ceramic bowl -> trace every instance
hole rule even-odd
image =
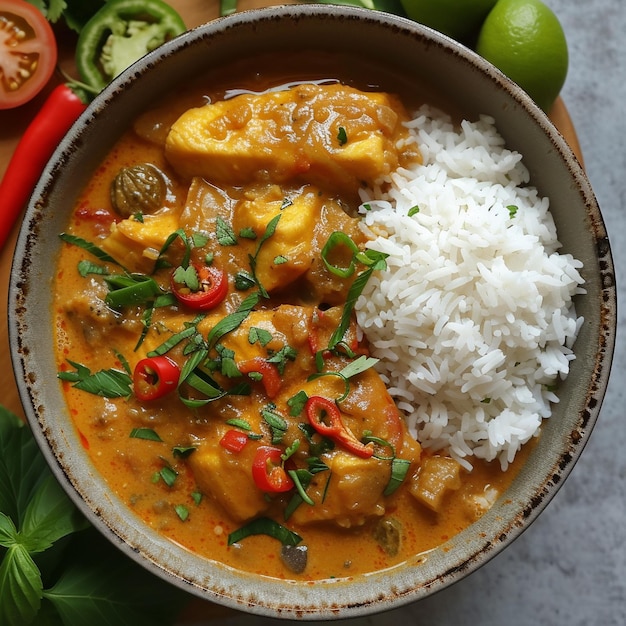
[[[348,7],[307,5],[279,7],[241,13],[196,28],[140,60],[103,91],[62,141],[34,191],[18,241],[11,278],[9,302],[12,355],[22,401],[35,437],[59,481],[88,519],[122,551],[149,570],[194,594],[230,607],[267,616],[312,619],[348,618],[394,608],[423,598],[464,578],[505,548],[529,526],[556,493],[583,450],[597,418],[607,384],[615,338],[616,302],[612,258],[599,207],[580,163],[546,115],[513,83],[475,54],[442,35],[407,20],[383,13]],[[158,98],[208,70],[242,57],[252,58],[269,50],[306,49],[348,53],[373,67],[380,66],[408,84],[423,85],[471,119],[483,112],[494,117],[510,148],[521,151],[539,193],[549,196],[563,250],[572,252],[583,262],[587,293],[575,303],[585,321],[575,346],[577,357],[560,392],[561,399],[529,459],[507,493],[480,520],[436,550],[420,566],[408,565],[346,581],[301,583],[262,578],[229,569],[193,556],[143,525],[110,493],[101,477],[94,471],[73,427],[57,380],[51,310],[51,283],[60,240],[78,191],[120,134],[141,111]]]

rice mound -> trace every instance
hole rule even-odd
[[[559,401],[554,392],[555,381],[568,375],[573,344],[583,319],[576,316],[572,297],[582,292],[581,263],[569,254],[558,254],[560,245],[547,200],[529,184],[529,174],[519,154],[506,148],[492,118],[484,115],[475,122],[464,121],[456,129],[448,115],[425,106],[418,110],[408,126],[423,155],[423,165],[398,170],[361,194],[362,228],[371,239],[367,247],[387,253],[388,270],[373,274],[356,304],[357,319],[370,344],[372,355],[381,359],[377,366],[412,432],[426,450],[447,452],[470,471],[473,457],[490,461],[497,458],[505,470],[521,446],[539,433],[542,420],[551,416],[551,404]]]

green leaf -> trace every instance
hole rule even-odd
[[[249,536],[261,534],[267,535],[279,541],[284,545],[297,545],[302,541],[302,537],[274,520],[265,517],[261,517],[253,520],[244,526],[232,532],[228,537],[228,546],[236,543]]]
[[[75,245],[87,251],[97,258],[104,262],[109,262],[119,266],[121,266],[121,264],[107,253],[92,243],[80,237],[65,233],[63,233],[58,236],[64,241],[72,245]]]
[[[39,486],[26,510],[23,524],[20,530],[21,539],[31,554],[44,551],[61,538],[74,532],[87,528],[89,524],[79,512],[53,476],[49,475]]]
[[[411,462],[405,459],[394,458],[392,462],[392,470],[390,479],[383,493],[386,496],[393,494],[406,478]]]
[[[9,548],[19,541],[19,535],[16,526],[10,517],[0,511],[0,545]]]
[[[41,603],[43,588],[40,571],[23,544],[16,543],[8,549],[0,565],[0,623],[4,626],[20,626],[31,623],[38,613]]]
[[[223,318],[212,328],[207,337],[207,344],[211,347],[225,335],[231,332],[240,326],[242,322],[246,319],[259,300],[259,293],[256,292],[246,297],[241,303],[237,310]]]
[[[40,453],[29,428],[20,421],[18,417],[4,408],[0,406],[0,510],[12,519],[17,529],[21,526],[23,517],[27,506],[40,484],[49,474],[49,470],[43,457]]]
[[[373,357],[369,357],[362,355],[344,367],[339,373],[346,378],[350,378],[363,372],[377,364],[379,359]]]
[[[125,397],[129,397],[131,393],[132,379],[125,371],[121,371],[113,368],[92,373],[89,368],[79,363],[73,362],[68,359],[68,363],[74,367],[76,371],[72,372],[61,371],[57,375],[59,379],[74,382],[73,386],[78,389],[97,395],[108,398]]]
[[[273,336],[271,332],[265,329],[257,327],[251,327],[249,331],[248,340],[251,345],[254,345],[257,341],[263,348],[272,340]]]
[[[231,226],[222,218],[218,216],[216,219],[216,235],[218,243],[223,246],[231,246],[237,244],[237,238]]]
[[[44,597],[52,603],[61,616],[64,626],[111,626],[171,626],[189,596],[180,590],[149,573],[113,547],[93,528],[86,532],[76,535],[72,544],[71,556],[66,560],[62,573],[54,585],[43,592]]]
[[[158,442],[162,442],[163,441],[156,431],[151,428],[147,427],[138,427],[132,429],[129,436],[130,438],[134,438],[141,439]]]

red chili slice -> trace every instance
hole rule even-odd
[[[267,493],[280,493],[290,491],[294,486],[293,481],[285,470],[282,464],[282,449],[271,446],[260,446],[257,451],[254,458],[252,468],[252,477],[257,487],[261,490]]]
[[[268,398],[272,399],[277,395],[281,388],[282,382],[278,369],[274,364],[269,362],[261,357],[254,358],[237,364],[239,371],[243,374],[248,374],[254,372],[261,374],[261,380]]]
[[[219,442],[222,447],[230,452],[237,453],[241,452],[248,443],[248,437],[246,433],[233,429],[229,429],[222,437]]]
[[[190,264],[190,267],[194,268],[197,275],[199,285],[198,289],[194,289],[190,288],[187,282],[179,282],[175,280],[176,270],[173,272],[171,282],[171,289],[178,301],[192,309],[206,311],[214,308],[220,304],[225,298],[228,292],[228,280],[225,272],[213,266]]]
[[[365,444],[357,439],[356,437],[343,423],[340,412],[335,402],[327,398],[320,396],[311,396],[307,401],[305,405],[305,412],[308,420],[312,427],[320,434],[330,438],[352,453],[362,458],[370,458],[374,452],[374,445],[372,442]]]
[[[166,356],[162,355],[160,356],[150,357],[140,360],[137,364],[134,370],[133,381],[133,386],[135,395],[139,400],[146,401],[154,400],[162,397],[176,389],[179,380],[180,372],[179,366],[171,359]]]

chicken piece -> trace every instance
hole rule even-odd
[[[269,503],[264,494],[255,484],[250,470],[256,446],[250,443],[240,452],[234,454],[213,442],[201,445],[189,458],[189,464],[193,472],[196,482],[203,493],[217,501],[232,518],[238,521],[245,521],[254,517],[268,508]],[[220,435],[214,441],[219,441]]]
[[[369,183],[396,168],[399,162],[398,141],[408,135],[401,123],[408,116],[398,99],[384,93],[366,93],[340,84],[328,85],[304,84],[285,90],[254,94],[243,94],[225,101],[220,101],[186,111],[172,126],[166,140],[165,155],[178,174],[187,177],[201,176],[211,181],[239,185],[261,180],[269,180],[279,183],[297,180],[309,182],[328,189],[354,195],[362,183]]]
[[[383,492],[390,478],[390,463],[373,458],[364,459],[342,451],[336,451],[328,455],[323,455],[323,461],[330,467],[330,472],[324,471],[317,473],[306,492],[315,502],[315,506],[303,505],[299,506],[292,515],[293,521],[298,524],[332,521],[338,526],[346,528],[362,525],[370,518],[384,516],[385,508]],[[326,489],[328,480],[330,480],[330,487]]]
[[[449,457],[434,456],[423,458],[418,472],[414,476],[409,489],[410,493],[420,502],[435,512],[439,512],[442,507],[445,497],[451,490],[458,490],[461,486],[461,479],[460,475],[461,467],[457,461]]]
[[[112,225],[111,232],[100,244],[101,248],[130,271],[144,273],[150,273],[160,250],[166,240],[179,226],[178,216],[170,212],[153,215],[145,215],[141,222],[133,217]]]

